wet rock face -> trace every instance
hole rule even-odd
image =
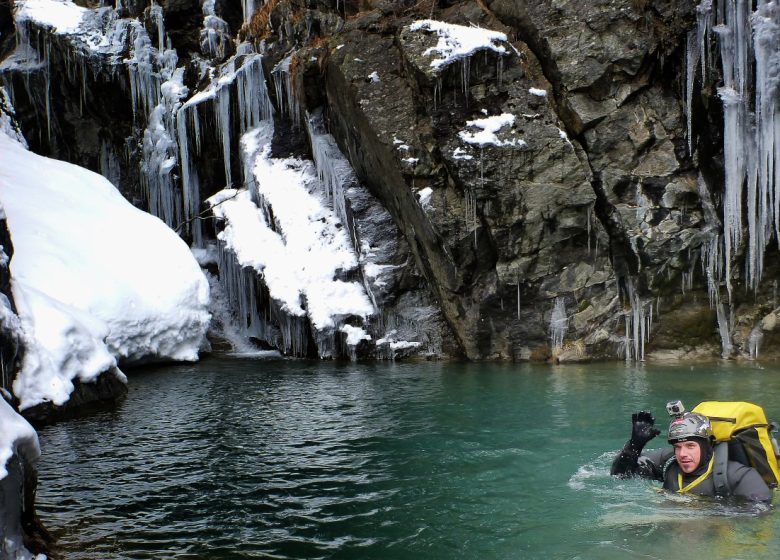
[[[71,418],[88,413],[92,411],[114,408],[127,394],[127,383],[123,375],[111,370],[103,373],[93,382],[84,383],[75,378],[74,383],[74,389],[69,398],[62,406],[56,406],[48,401],[23,410],[21,414],[36,428],[61,420]]]
[[[595,196],[576,150],[552,109],[545,90],[530,77],[508,45],[500,47],[504,54],[487,50],[437,69],[431,67],[431,56],[425,53],[438,42],[436,35],[405,26],[395,39],[354,31],[340,39],[328,58],[327,81],[331,120],[338,123],[334,133],[347,147],[356,170],[392,213],[442,303],[442,307],[468,358],[527,358],[533,346],[546,345],[548,308],[557,295],[604,290],[609,273],[594,283],[592,273],[567,275],[567,281],[548,281],[570,268],[595,260],[608,267],[608,261],[589,250],[605,234],[592,214]],[[506,119],[494,142],[480,143],[478,135],[491,116]]]

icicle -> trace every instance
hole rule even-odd
[[[163,52],[165,45],[164,15],[162,7],[153,3],[150,9],[150,18],[155,24],[156,22],[158,38],[158,51]]]
[[[188,138],[188,121],[197,123],[197,106],[189,106],[185,104],[178,111],[176,117],[177,134],[180,153],[180,168],[182,175],[182,186],[184,219],[188,224],[188,228],[192,235],[194,247],[202,247],[202,227],[200,221],[194,218],[199,214],[200,200],[200,191],[197,170],[193,168],[190,159],[190,148]]]
[[[722,350],[721,354],[722,358],[726,359],[731,355],[733,348],[731,340],[729,323],[726,314],[724,303],[718,303],[715,308],[716,310],[719,334],[721,339]]]
[[[105,138],[101,138],[100,145],[100,173],[106,178],[115,186],[119,189],[121,180],[121,167],[118,156],[110,144]]]
[[[587,234],[587,238],[588,254],[591,255],[591,216],[595,202],[586,207],[586,212]]]
[[[135,120],[141,115],[145,120],[159,103],[161,94],[160,90],[161,80],[159,73],[155,71],[154,63],[156,54],[151,44],[151,40],[141,24],[135,21],[132,29],[134,37],[133,44],[132,58],[127,61],[130,79],[132,107]]]
[[[521,303],[520,282],[519,277],[517,280],[517,317],[518,321],[520,319]]]
[[[477,241],[477,201],[476,196],[472,189],[468,188],[467,187],[465,195],[465,221],[467,230],[473,229],[474,235],[474,242],[476,247]]]
[[[51,123],[52,119],[51,104],[51,83],[50,60],[50,43],[48,38],[44,38],[44,58],[45,70],[44,74],[45,80],[45,107],[47,127],[47,140],[51,146]]]
[[[468,109],[469,99],[470,69],[470,64],[471,60],[468,56],[461,59],[461,72],[462,86],[464,97],[464,106]]]
[[[239,115],[242,133],[258,126],[261,120],[269,120],[273,118],[274,111],[267,88],[262,66],[262,57],[258,55],[253,55],[246,60],[236,74],[238,86]]]
[[[736,249],[740,245],[742,237],[742,199],[743,185],[746,172],[746,166],[744,150],[744,130],[746,117],[741,99],[735,90],[722,87],[719,91],[724,107],[724,153],[726,177],[724,198],[723,202],[724,214],[723,220],[725,253],[724,258],[726,269],[726,281],[730,299],[732,291],[731,280],[731,258]]]
[[[217,91],[216,98],[216,116],[217,126],[223,150],[223,160],[225,180],[225,184],[229,188],[232,184],[231,161],[231,136],[230,89],[227,87],[222,87]]]
[[[229,306],[233,311],[235,323],[244,337],[262,340],[278,348],[284,353],[299,356],[306,356],[306,338],[300,335],[301,326],[293,321],[282,319],[281,329],[270,323],[271,316],[275,318],[281,315],[278,311],[272,311],[272,301],[258,284],[257,272],[250,268],[242,268],[238,263],[234,253],[226,248],[221,239],[218,243],[218,265],[220,273],[220,283],[225,293]]]
[[[698,31],[690,31],[687,36],[686,47],[686,79],[685,102],[685,111],[687,127],[686,132],[688,143],[688,155],[693,156],[692,139],[692,110],[693,86],[696,68],[700,54],[700,47],[698,33]]]
[[[756,133],[759,201],[762,207],[759,209],[760,225],[769,230],[773,222],[776,237],[780,238],[780,211],[777,207],[780,203],[780,119],[778,103],[778,96],[780,84],[780,7],[777,2],[758,2],[761,4],[751,18],[754,32],[755,71],[756,75],[755,91]]]
[[[255,11],[255,4],[254,0],[241,0],[242,11],[243,15],[243,23],[249,23]]]
[[[760,325],[753,328],[750,333],[748,337],[748,348],[749,356],[754,360],[758,358],[760,347],[763,340],[763,332],[761,329]]]
[[[710,52],[707,46],[712,27],[712,0],[702,0],[697,8],[697,41],[699,48],[699,53],[698,57],[701,63],[701,76],[702,82],[707,81],[707,70],[709,66]]]
[[[182,218],[180,193],[176,187],[172,172],[176,164],[176,143],[174,139],[175,135],[171,124],[165,123],[170,112],[162,103],[152,113],[149,120],[149,125],[144,134],[141,181],[149,206],[149,212],[158,217],[171,227],[176,227]]]
[[[220,60],[224,59],[226,52],[226,45],[230,43],[229,26],[225,21],[212,13],[204,15],[203,26],[200,35],[200,42],[201,52],[206,56]],[[207,6],[204,2],[204,12]]]

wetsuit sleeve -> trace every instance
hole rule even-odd
[[[643,453],[636,451],[629,441],[619,453],[614,460],[611,469],[611,474],[623,478],[633,477],[637,476],[643,478],[655,480],[663,480],[663,465],[670,456],[668,450],[661,449],[651,450]]]
[[[758,502],[771,503],[773,493],[756,470],[750,467],[732,461],[729,462],[728,477],[729,482],[732,489],[731,492],[734,496],[746,499],[753,502]]]
[[[637,475],[639,467],[638,460],[642,449],[637,449],[630,439],[617,455],[613,461],[610,472],[611,475],[625,478]]]

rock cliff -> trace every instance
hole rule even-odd
[[[31,1],[18,0],[14,13],[16,41],[3,31],[0,71],[31,149],[103,172],[137,205],[153,211],[203,253],[226,293],[233,320],[248,338],[294,355],[327,357],[558,360],[731,357],[774,358],[778,314],[776,256],[774,173],[780,143],[759,142],[764,166],[734,156],[747,148],[749,122],[772,119],[777,109],[760,73],[742,84],[740,106],[722,90],[754,59],[772,69],[780,41],[768,31],[759,46],[744,46],[745,67],[733,62],[723,44],[739,20],[730,1],[719,14],[709,2],[614,0],[587,3],[543,0],[413,1],[290,0],[123,3],[114,8],[81,3],[77,24],[67,29],[35,15]],[[319,201],[323,209],[306,214],[324,242],[295,253],[292,240],[301,230],[271,186],[283,169],[295,175],[302,199]],[[254,208],[253,225],[269,241],[251,257],[239,241],[240,215],[248,207]],[[351,253],[314,278],[312,262],[343,251]],[[752,25],[778,21],[777,9],[759,2]],[[299,261],[296,269],[280,269],[278,261]],[[277,262],[271,262],[271,244],[279,244]]]

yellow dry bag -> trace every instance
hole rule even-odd
[[[733,402],[705,401],[696,406],[692,411],[707,416],[711,423],[716,442],[728,442],[728,459],[738,461],[756,469],[770,488],[777,488],[780,481],[780,469],[778,462],[776,443],[770,432],[771,427],[761,406],[746,402]]]

